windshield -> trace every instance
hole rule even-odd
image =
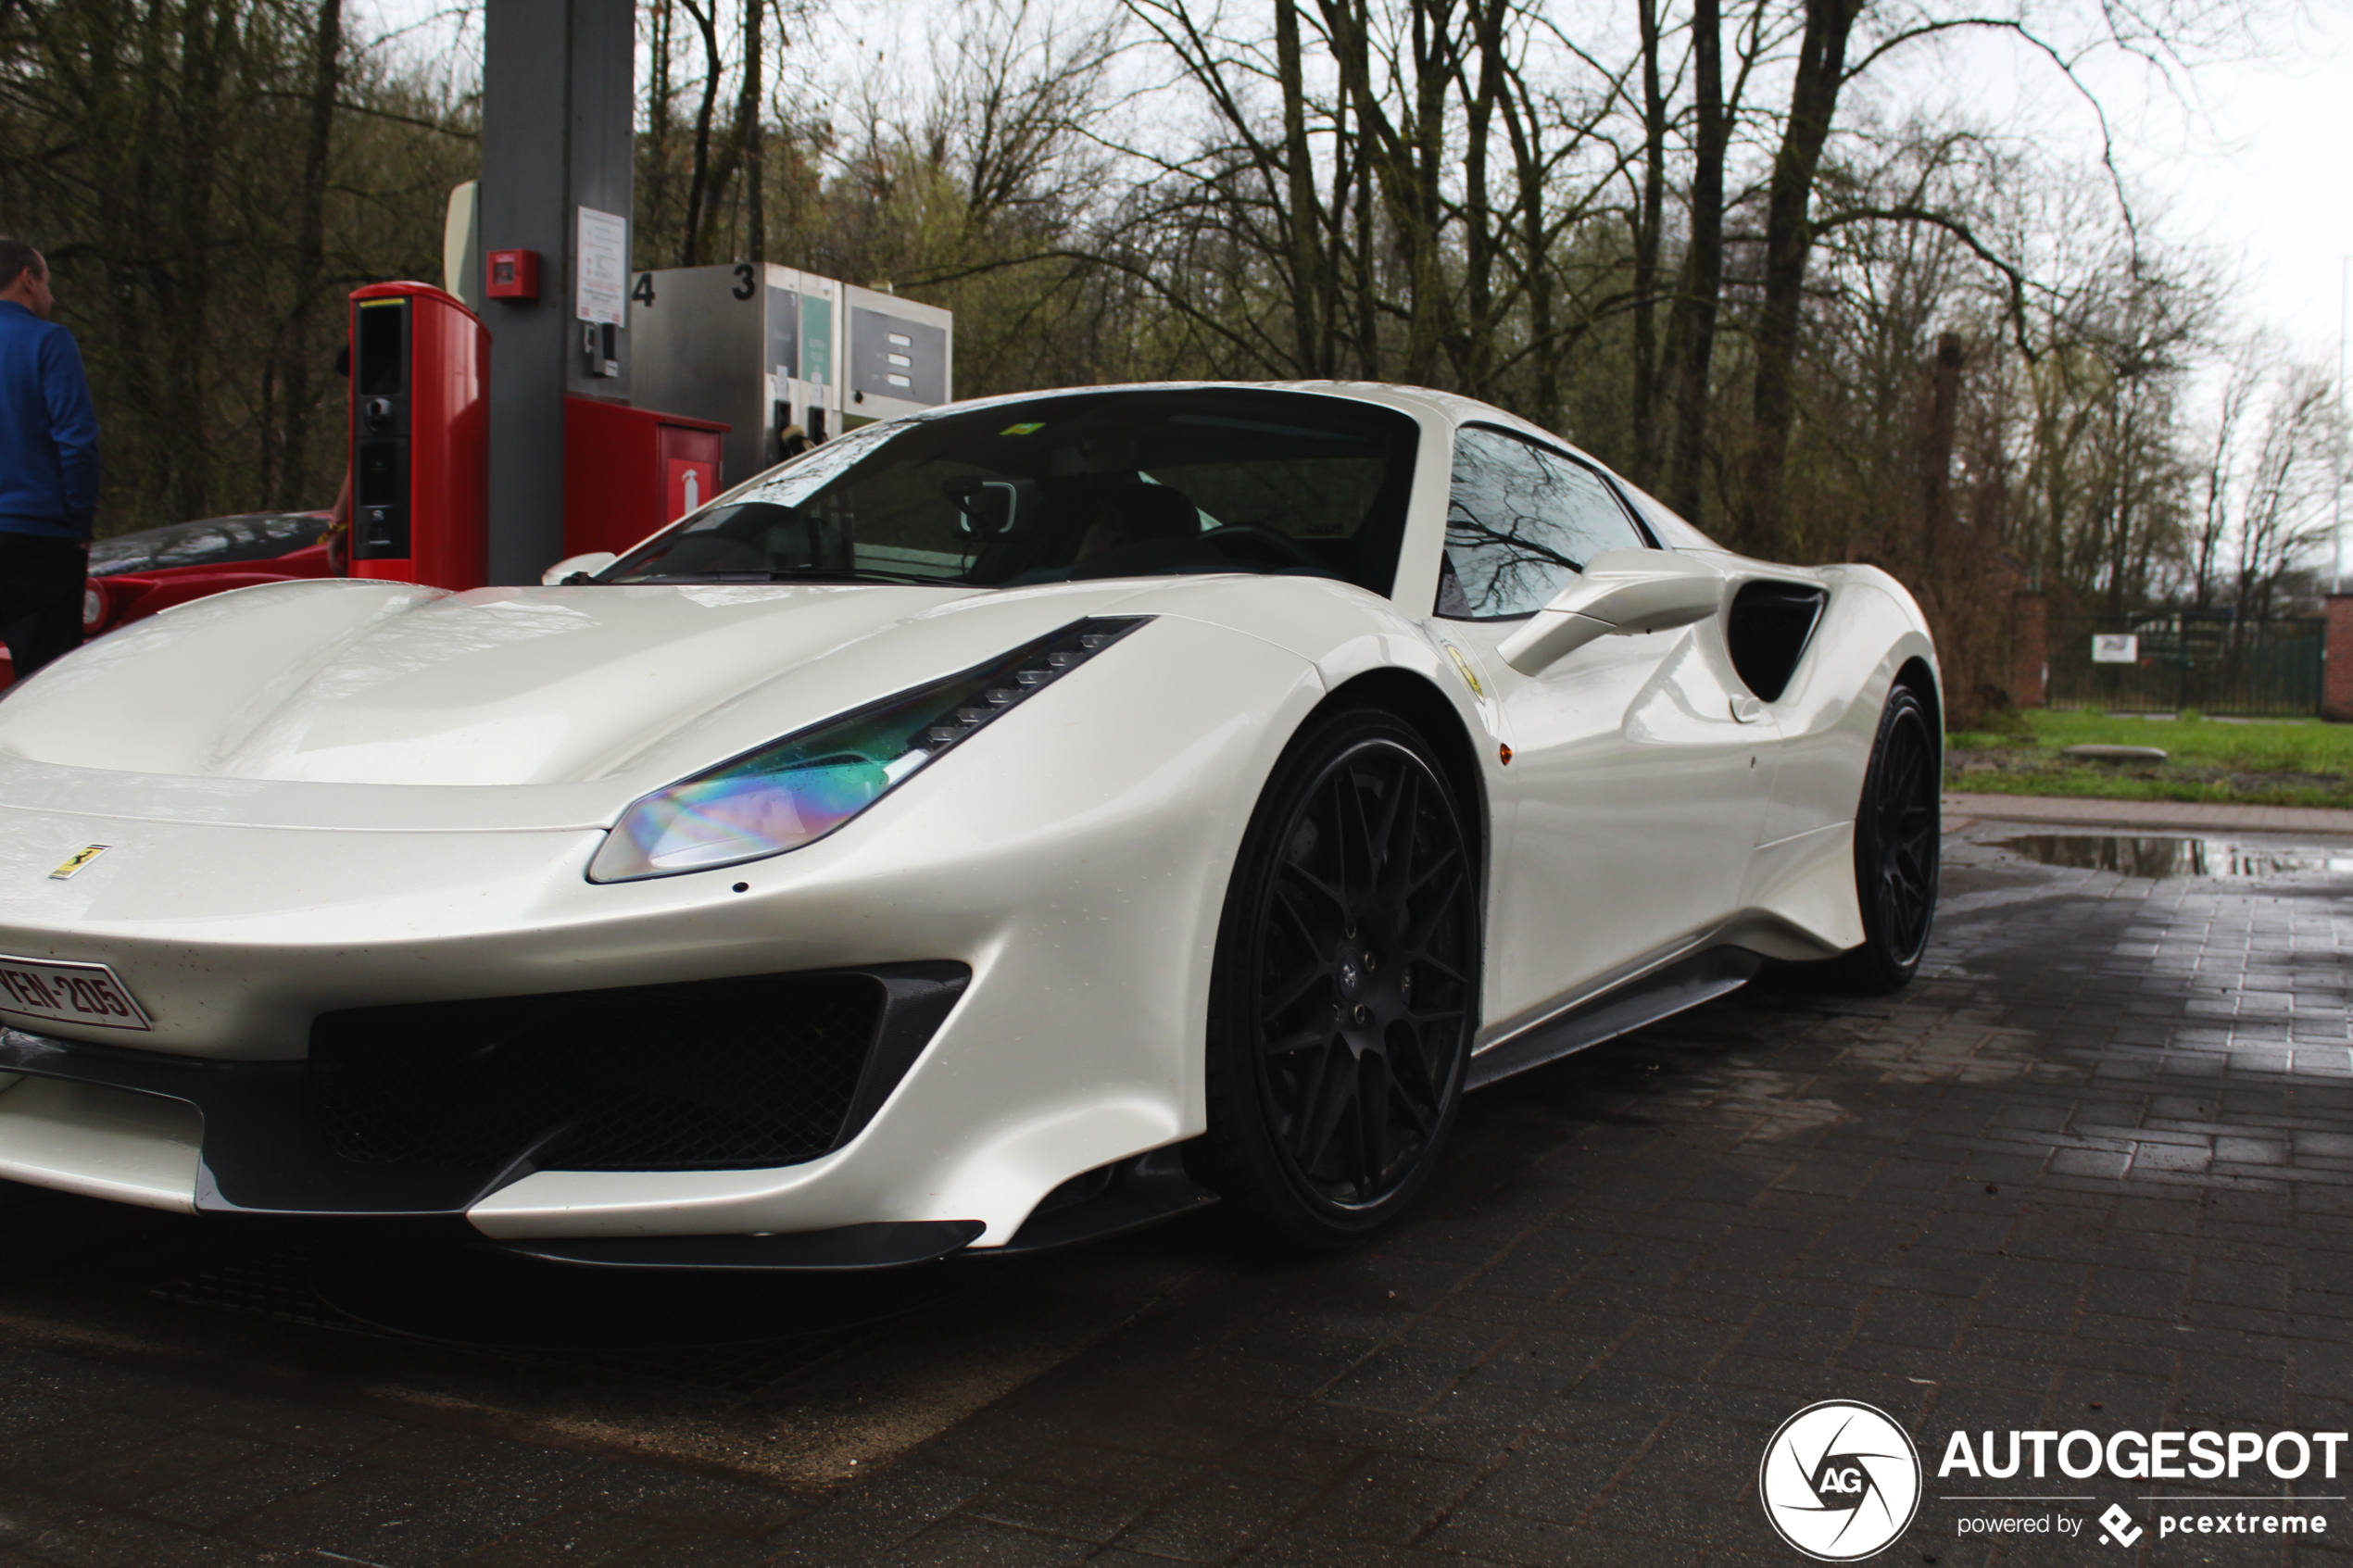
[[[850,433],[723,497],[595,575],[598,582],[843,580],[1008,586],[1093,578],[1225,572],[1313,575],[1348,581],[1386,596],[1393,583],[1418,433],[1415,420],[1397,411],[1314,394],[1225,387],[1082,393],[919,416]]]
[[[88,575],[98,577],[165,568],[274,558],[320,542],[330,524],[331,513],[242,514],[151,529],[98,540],[91,546]]]

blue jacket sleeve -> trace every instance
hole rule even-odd
[[[98,425],[81,357],[71,334],[62,330],[47,333],[42,346],[42,377],[63,485],[67,520],[83,537],[90,535],[98,497],[100,475]]]

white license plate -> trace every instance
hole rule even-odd
[[[145,1031],[152,1029],[149,1019],[107,966],[100,963],[60,963],[0,956],[0,1012],[93,1026]]]

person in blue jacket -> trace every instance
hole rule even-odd
[[[88,552],[99,488],[98,425],[79,352],[70,331],[49,320],[53,304],[45,258],[22,240],[0,236],[0,640],[6,643],[18,680],[80,645]]]

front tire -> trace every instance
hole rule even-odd
[[[1222,915],[1211,989],[1207,1072],[1209,1131],[1191,1149],[1195,1178],[1221,1192],[1261,1238],[1293,1250],[1328,1250],[1360,1243],[1397,1220],[1429,1178],[1459,1108],[1476,1020],[1480,950],[1479,879],[1459,805],[1418,734],[1380,711],[1352,709],[1316,721],[1296,737],[1277,767],[1245,834]]]
[[[1931,931],[1939,882],[1942,771],[1938,736],[1920,696],[1907,686],[1894,687],[1881,714],[1855,823],[1855,861],[1865,942],[1831,962],[1828,976],[1839,988],[1868,995],[1888,995],[1906,986],[1917,972]]]

